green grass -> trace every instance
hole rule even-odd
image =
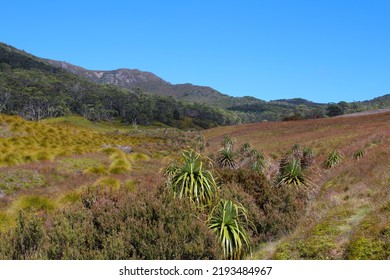
[[[330,153],[329,153],[327,158],[325,162],[324,161],[324,166],[327,168],[332,168],[338,166],[342,161],[343,157],[338,150],[334,150]]]
[[[36,171],[23,169],[14,169],[16,170],[0,171],[0,191],[4,193],[9,195],[21,190],[34,188],[41,187],[45,185],[45,178]]]
[[[117,123],[94,123],[79,117],[67,117],[56,119],[45,120],[41,122],[37,122],[27,121],[17,117],[2,115],[0,113],[0,132],[3,137],[0,137],[0,166],[11,166],[21,164],[54,159],[61,156],[67,156],[80,155],[99,151],[104,144],[113,145],[134,146],[148,139],[145,137],[130,137],[127,129],[118,130],[117,128],[124,126]]]
[[[77,190],[73,191],[72,191],[65,194],[59,199],[59,203],[63,205],[75,204],[76,203],[81,201],[81,192]]]
[[[21,196],[16,202],[15,200],[14,207],[18,210],[22,210],[27,212],[31,212],[33,213],[42,211],[46,212],[50,212],[56,208],[56,204],[50,199],[46,197],[37,195],[28,195],[24,196]]]
[[[61,171],[71,173],[81,173],[86,170],[90,170],[92,174],[94,169],[94,168],[98,168],[101,167],[101,162],[98,160],[90,158],[65,158],[58,161],[58,169]]]
[[[136,192],[137,190],[137,186],[139,183],[137,180],[129,179],[124,182],[123,183],[123,188],[127,191],[132,192]]]
[[[99,166],[92,166],[87,168],[83,170],[83,173],[88,174],[92,174],[105,175],[109,173],[109,172],[106,166],[102,165],[97,165]]]
[[[95,188],[100,189],[108,190],[112,191],[116,191],[120,189],[121,184],[120,180],[112,177],[105,176],[98,179],[93,185]]]
[[[142,153],[132,153],[127,157],[132,161],[149,161],[150,159],[151,158],[147,155]]]
[[[9,228],[12,223],[12,221],[11,217],[7,214],[3,212],[0,211],[0,233],[3,232]]]
[[[365,151],[362,149],[357,150],[355,153],[354,151],[353,158],[357,160],[358,160],[362,158],[365,154]]]
[[[112,174],[123,174],[127,173],[132,170],[132,166],[126,155],[122,151],[118,150],[110,156],[111,163],[109,167],[109,172]]]

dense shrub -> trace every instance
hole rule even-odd
[[[44,242],[45,233],[43,225],[43,220],[39,217],[19,212],[16,227],[10,231],[4,233],[0,233],[0,259],[34,259],[39,258],[39,252]]]
[[[37,258],[50,259],[212,259],[221,258],[222,254],[215,238],[208,228],[205,222],[195,217],[193,206],[186,200],[180,200],[172,198],[168,195],[142,192],[132,193],[123,190],[114,192],[103,190],[90,190],[82,195],[82,201],[53,214],[45,222],[40,218],[30,215],[27,220],[23,215],[14,229],[0,235],[0,245],[7,244],[0,249],[0,258],[9,259],[33,259]]]
[[[254,224],[257,230],[252,233],[257,241],[262,241],[274,239],[292,230],[301,216],[306,204],[306,197],[304,189],[290,188],[278,188],[271,185],[267,180],[265,176],[253,171],[245,169],[240,169],[236,170],[220,170],[220,179],[221,183],[224,187],[221,188],[221,196],[228,198],[235,198],[245,206],[248,211],[249,218]]]

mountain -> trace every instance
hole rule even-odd
[[[182,101],[200,103],[234,112],[239,115],[243,122],[249,122],[269,120],[273,121],[278,120],[292,120],[306,118],[323,117],[325,112],[326,104],[315,103],[301,98],[276,100],[268,102],[250,96],[240,97],[233,97],[222,93],[210,87],[194,85],[189,83],[181,84],[172,84],[150,72],[141,71],[137,69],[122,69],[106,71],[96,70],[90,70],[65,62],[53,60],[47,60],[45,61],[54,66],[59,67],[69,72],[88,79],[96,83],[114,85],[133,90],[138,88],[147,93],[162,96],[170,96]],[[295,113],[296,108],[301,105],[305,105],[304,111],[300,108],[299,116]]]
[[[83,72],[87,75],[81,67],[73,67],[75,74],[61,67],[50,64],[45,60],[5,44],[0,43],[0,112],[12,115],[19,115],[26,119],[35,120],[73,114],[81,115],[92,121],[119,119],[127,123],[135,122],[139,124],[147,125],[157,122],[167,125],[182,128],[197,127],[205,128],[221,125],[245,122],[245,115],[240,116],[236,113],[202,104],[185,103],[171,97],[146,94],[141,91],[135,91],[114,85],[103,85],[92,81],[76,74]]]
[[[65,62],[47,59],[46,62],[54,66],[62,68],[69,72],[88,79],[96,83],[114,85],[133,90],[133,89],[140,88],[143,92],[165,96],[171,96],[180,100],[201,103],[224,108],[256,102],[262,102],[261,100],[251,97],[241,97],[235,98],[222,93],[210,87],[194,85],[189,83],[181,84],[172,84],[150,72],[142,71],[135,69],[129,69],[123,68],[115,70],[106,71],[94,70],[90,70]]]
[[[135,69],[122,69],[107,71],[90,70],[69,63],[36,57],[32,55],[0,42],[0,111],[12,114],[18,114],[28,119],[39,119],[72,113],[81,115],[94,120],[117,118],[130,122],[135,119],[142,124],[148,124],[157,121],[170,125],[181,126],[181,122],[188,122],[188,118],[198,126],[203,127],[251,122],[267,121],[294,120],[334,116],[390,107],[389,95],[362,102],[327,104],[315,103],[301,98],[276,100],[267,102],[253,97],[233,97],[222,93],[210,87],[188,84],[172,84],[153,74]]]

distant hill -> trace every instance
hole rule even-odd
[[[100,84],[107,84],[114,85],[130,89],[140,88],[143,92],[165,96],[171,96],[181,100],[202,103],[222,108],[226,108],[231,106],[238,105],[249,104],[255,102],[261,102],[261,100],[251,97],[245,97],[235,98],[222,93],[210,87],[194,85],[189,83],[181,84],[172,84],[150,72],[142,71],[135,69],[128,69],[124,68],[115,70],[106,71],[94,70],[90,70],[65,62],[50,60],[45,60],[50,64],[64,69],[72,73]]]
[[[90,119],[105,119],[117,117],[123,118],[129,121],[136,119],[142,123],[147,124],[157,120],[170,125],[178,125],[173,119],[181,122],[187,117],[195,120],[200,127],[241,123],[265,121],[296,120],[312,118],[319,118],[386,108],[390,107],[390,94],[367,101],[349,103],[345,102],[340,102],[336,104],[321,104],[300,98],[275,100],[267,102],[263,100],[248,96],[242,97],[233,97],[222,93],[210,87],[194,85],[189,83],[181,84],[172,84],[152,73],[133,69],[122,69],[108,71],[90,70],[69,63],[36,57],[32,55],[0,42],[0,111],[21,115],[27,118],[35,119],[68,113],[80,114]],[[133,100],[127,96],[132,96]]]
[[[150,72],[141,71],[137,69],[121,69],[108,71],[90,70],[65,62],[50,60],[45,60],[51,65],[62,68],[69,72],[88,79],[96,83],[114,85],[133,90],[138,88],[147,93],[162,96],[170,96],[182,101],[200,103],[234,112],[239,115],[241,122],[245,122],[285,120],[320,117],[324,117],[326,104],[315,103],[301,98],[291,99],[284,99],[267,102],[263,100],[248,96],[242,97],[233,97],[222,93],[210,87],[194,85],[189,83],[183,84],[172,84]],[[305,105],[303,112],[300,105]],[[298,106],[300,111],[296,112]]]
[[[195,105],[189,102],[185,103],[170,97],[146,94],[139,90],[135,91],[114,85],[96,83],[82,76],[88,74],[80,67],[72,67],[73,71],[47,63],[47,61],[5,44],[0,44],[0,113],[22,116],[26,119],[35,120],[72,114],[81,115],[93,121],[107,120],[118,118],[125,122],[148,125],[154,122],[158,122],[168,125],[183,128],[198,127],[205,128],[242,122],[245,120],[235,113],[205,105]]]

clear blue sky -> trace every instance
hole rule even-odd
[[[250,95],[266,100],[300,97],[319,102],[356,101],[370,99],[390,92],[390,1],[346,1],[318,0],[314,1],[242,0],[171,0],[149,1],[145,0],[101,1],[66,0],[60,1],[27,1],[14,0],[1,2],[0,41],[24,50],[37,56],[69,62],[89,69],[106,70],[121,68],[135,68],[153,73],[172,83],[190,83],[210,86],[224,93],[234,96]]]

